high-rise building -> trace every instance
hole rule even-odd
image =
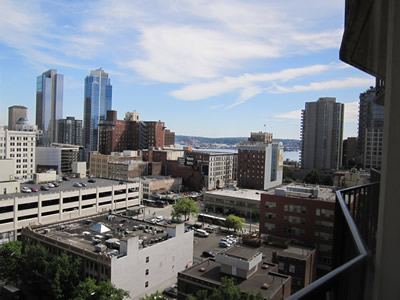
[[[358,141],[356,137],[348,137],[347,139],[343,141],[343,148],[342,165],[347,169],[348,169],[355,166],[357,153],[357,143]]]
[[[83,136],[83,144],[87,152],[92,151],[98,151],[98,144],[99,137],[98,126],[101,120],[106,119],[106,112],[112,108],[112,87],[108,73],[106,73],[100,68],[90,72],[90,75],[85,78],[84,99],[84,113]]]
[[[8,119],[8,130],[15,130],[17,121],[21,118],[27,118],[27,109],[25,106],[15,105],[8,108],[9,112]]]
[[[238,186],[242,188],[265,190],[276,186],[282,184],[283,168],[283,148],[282,144],[276,142],[272,142],[272,133],[262,132],[257,133],[251,133],[251,136],[247,142],[241,142],[238,146],[238,165],[237,169],[238,175]]]
[[[82,120],[76,120],[75,117],[66,117],[68,118],[64,119],[57,120],[57,143],[65,144],[78,145],[82,145]]]
[[[341,166],[342,150],[343,127],[344,111],[344,104],[340,103],[336,103],[336,98],[328,97],[324,97],[315,102],[307,102],[303,111],[302,109],[302,125],[301,136],[302,140],[301,165],[302,169],[337,169]]]
[[[53,142],[55,142],[57,137],[56,120],[63,118],[63,91],[64,75],[58,74],[56,70],[52,69],[45,72],[41,75],[37,77],[36,104],[36,124],[39,130],[43,130],[43,134],[39,139],[38,143],[42,145],[49,145]]]
[[[358,133],[358,161],[365,169],[376,168],[380,169],[380,164],[382,153],[383,127],[384,125],[384,107],[375,103],[376,95],[376,89],[372,87],[365,92],[360,94],[359,124]]]

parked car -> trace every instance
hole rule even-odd
[[[81,186],[86,187],[88,185],[86,183],[82,182],[80,182]]]
[[[202,256],[207,258],[212,257],[212,258],[216,256],[215,255],[212,251],[203,251]]]
[[[163,292],[164,294],[173,298],[177,298],[178,293],[177,288],[177,286],[175,285],[172,286],[165,289],[164,290]]]
[[[36,188],[31,188],[31,191],[34,192],[38,192],[38,189]]]
[[[128,182],[124,181],[120,181],[119,184],[122,185],[126,184]]]
[[[76,182],[72,185],[75,187],[82,187],[82,185],[78,182]]]
[[[54,188],[56,186],[54,184],[50,183],[49,183],[46,185],[50,188]]]
[[[40,190],[47,191],[49,191],[49,187],[45,185],[42,185],[40,188]]]
[[[28,187],[23,187],[21,190],[21,192],[26,193],[30,193],[33,191]]]
[[[58,178],[57,181],[59,183],[60,183],[64,180],[62,178]]]
[[[215,230],[211,227],[208,227],[204,228],[205,231],[209,233],[213,233],[214,231]]]
[[[55,187],[59,187],[59,183],[58,182],[54,182],[52,183]]]
[[[64,176],[61,178],[65,181],[70,181],[70,178],[66,176]]]
[[[231,244],[225,241],[220,241],[219,246],[224,247],[222,248],[227,248],[231,246]]]
[[[195,235],[202,237],[208,237],[209,233],[208,234],[205,230],[199,229],[195,229],[194,232]]]
[[[95,179],[91,178],[87,180],[89,181],[87,182],[91,183],[95,183],[97,181]]]

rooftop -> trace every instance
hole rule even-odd
[[[235,280],[235,285],[239,287],[243,291],[249,291],[253,293],[261,292],[262,295],[267,299],[273,298],[277,291],[279,291],[282,285],[288,280],[289,276],[272,273],[272,269],[276,269],[276,265],[265,262],[266,268],[263,268],[264,262],[261,262],[258,266],[258,271],[246,280],[241,278],[233,277]],[[227,275],[220,272],[220,264],[210,259],[206,260],[193,266],[178,275],[183,277],[186,275],[193,278],[211,283],[220,286],[222,277],[228,277]],[[263,289],[264,284],[268,284],[268,289]]]
[[[238,188],[234,188],[232,189],[221,189],[213,191],[205,192],[205,196],[209,195],[213,195],[231,197],[244,199],[260,201],[260,195],[266,192],[262,190],[242,189]]]
[[[149,223],[126,216],[113,214],[103,214],[55,224],[46,226],[41,226],[33,229],[34,232],[44,236],[89,252],[96,253],[96,245],[108,245],[107,249],[103,253],[110,255],[118,255],[119,241],[128,239],[132,237],[139,236],[139,247],[147,247],[167,239],[167,227]]]
[[[242,245],[234,245],[236,246],[232,247],[222,253],[225,255],[237,258],[239,259],[250,260],[254,257],[260,253],[259,249]]]
[[[336,196],[334,187],[321,186],[309,184],[292,184],[294,183],[286,185],[282,185],[278,187],[272,188],[262,193],[270,195],[277,195],[276,190],[284,191],[285,192],[283,196],[297,198],[307,198],[313,200],[327,201],[331,202],[335,202]],[[311,197],[311,194],[308,192],[303,192],[293,191],[293,189],[301,189],[303,188],[306,190],[313,190],[317,191],[318,195],[317,197]]]

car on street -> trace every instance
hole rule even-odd
[[[209,233],[213,233],[214,231],[215,230],[211,227],[208,227],[204,228],[205,231]]]
[[[70,178],[66,176],[64,176],[61,178],[65,181],[70,181]]]
[[[215,254],[211,251],[203,251],[202,256],[207,258],[211,257],[211,258],[215,257]]]
[[[95,183],[97,181],[95,179],[91,178],[87,180],[89,181],[87,182],[91,183]]]
[[[34,192],[38,192],[38,189],[36,188],[31,188],[31,191]]]
[[[72,185],[75,187],[82,187],[82,185],[78,182],[76,182]]]
[[[54,188],[56,186],[54,184],[50,183],[49,183],[46,185],[50,188]]]
[[[48,186],[44,185],[42,185],[41,187],[40,185],[40,190],[45,191],[49,191],[50,188]]]
[[[86,183],[82,182],[80,182],[81,186],[86,187],[88,185]]]
[[[26,193],[30,193],[33,191],[28,187],[23,187],[21,190],[21,192]]]

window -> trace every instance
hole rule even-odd
[[[145,271],[145,275],[149,275],[149,269],[146,269]]]
[[[285,266],[284,262],[279,262],[279,270],[282,271],[284,270],[284,264]]]
[[[276,208],[276,202],[270,202],[266,201],[265,204],[266,207],[269,208]]]
[[[268,223],[264,223],[264,228],[269,231],[271,231],[275,229],[275,224]]]
[[[149,263],[149,256],[147,256],[146,259],[146,263]]]
[[[147,280],[145,283],[145,287],[146,289],[149,285],[149,282]]]
[[[289,273],[295,273],[295,265],[289,265]]]

